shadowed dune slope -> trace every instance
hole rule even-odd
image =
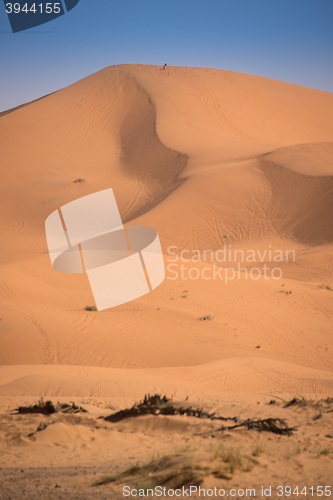
[[[267,164],[264,160],[260,166],[264,175],[269,184],[271,192],[269,203],[263,207],[266,217],[271,223],[276,233],[286,238],[294,239],[299,243],[312,246],[333,243],[333,176],[309,176],[290,170],[270,161]]]
[[[138,86],[134,78],[121,68],[116,68],[112,71],[105,70],[74,85],[0,117],[0,125],[3,173],[3,180],[1,184],[2,218],[5,229],[5,240],[9,245],[2,249],[4,259],[16,257],[15,247],[23,247],[35,256],[41,249],[46,250],[43,225],[46,218],[57,207],[78,197],[112,186],[116,195],[122,216],[125,221],[152,208],[181,182],[177,176],[186,165],[187,156],[171,150],[162,144],[155,132],[155,109],[145,91]],[[78,186],[72,183],[76,178],[83,178],[87,181]]]

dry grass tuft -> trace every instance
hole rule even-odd
[[[263,447],[259,442],[256,447],[254,449],[252,453],[253,456],[257,457],[261,455],[264,451],[264,448]]]
[[[319,286],[320,289],[324,289],[329,291],[333,291],[333,288],[331,286],[322,284],[322,285]]]
[[[315,457],[318,458],[322,456],[326,456],[330,454],[331,452],[328,448],[324,448],[324,449],[317,450]]]
[[[200,485],[209,471],[198,465],[186,462],[182,463],[184,456],[179,454],[171,456],[165,456],[157,460],[153,460],[147,464],[140,466],[133,466],[127,469],[122,473],[116,476],[103,476],[92,485],[97,486],[113,482],[117,482],[121,483],[131,481],[133,485],[140,489],[147,489],[162,485],[174,489],[189,485]]]
[[[218,461],[222,460],[228,467],[228,469],[223,468],[222,469],[220,465],[218,470],[213,473],[218,477],[223,477],[224,474],[226,479],[230,479],[232,474],[238,469],[245,471],[249,471],[253,469],[254,464],[252,460],[242,456],[239,449],[229,448],[225,448],[223,444],[221,443],[214,446],[211,450],[212,454],[211,461]]]

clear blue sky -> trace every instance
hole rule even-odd
[[[78,6],[62,17],[42,26],[20,33],[12,34],[3,2],[0,0],[0,110],[4,110],[39,97],[68,85],[109,65],[128,63],[162,64],[166,62],[170,65],[210,67],[260,75],[332,92],[333,86],[333,0],[80,0]]]

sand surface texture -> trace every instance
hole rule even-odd
[[[109,67],[43,99],[0,115],[1,166],[0,195],[0,320],[0,497],[30,499],[39,491],[39,498],[121,498],[122,478],[97,487],[91,484],[103,475],[119,474],[135,464],[156,464],[125,481],[129,484],[142,484],[147,476],[176,483],[226,487],[257,488],[281,485],[315,487],[332,483],[333,457],[332,389],[333,383],[333,100],[332,94],[265,78],[214,69],[125,65]],[[94,302],[86,274],[61,274],[52,269],[46,243],[44,224],[49,214],[71,200],[112,187],[124,224],[150,226],[159,232],[166,268],[166,279],[155,291],[132,302],[99,313],[84,310]],[[221,422],[189,416],[141,416],[114,424],[98,418],[138,403],[148,393],[165,395],[177,403],[240,419],[280,418],[296,429],[290,436],[244,429],[220,431]],[[84,405],[87,414],[17,415],[12,413],[18,406],[36,403],[41,398]],[[217,252],[222,249],[238,252],[238,259],[222,260]],[[239,259],[253,252],[257,261],[243,261],[238,274]],[[284,404],[295,397],[306,401],[284,409]],[[253,271],[267,265],[268,278]],[[232,467],[226,449],[237,455]],[[273,261],[277,251],[289,260]],[[175,480],[171,462],[181,471]],[[43,421],[47,427],[35,432]]]

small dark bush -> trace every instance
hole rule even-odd
[[[86,306],[85,309],[87,311],[97,311],[97,310],[96,306]]]

